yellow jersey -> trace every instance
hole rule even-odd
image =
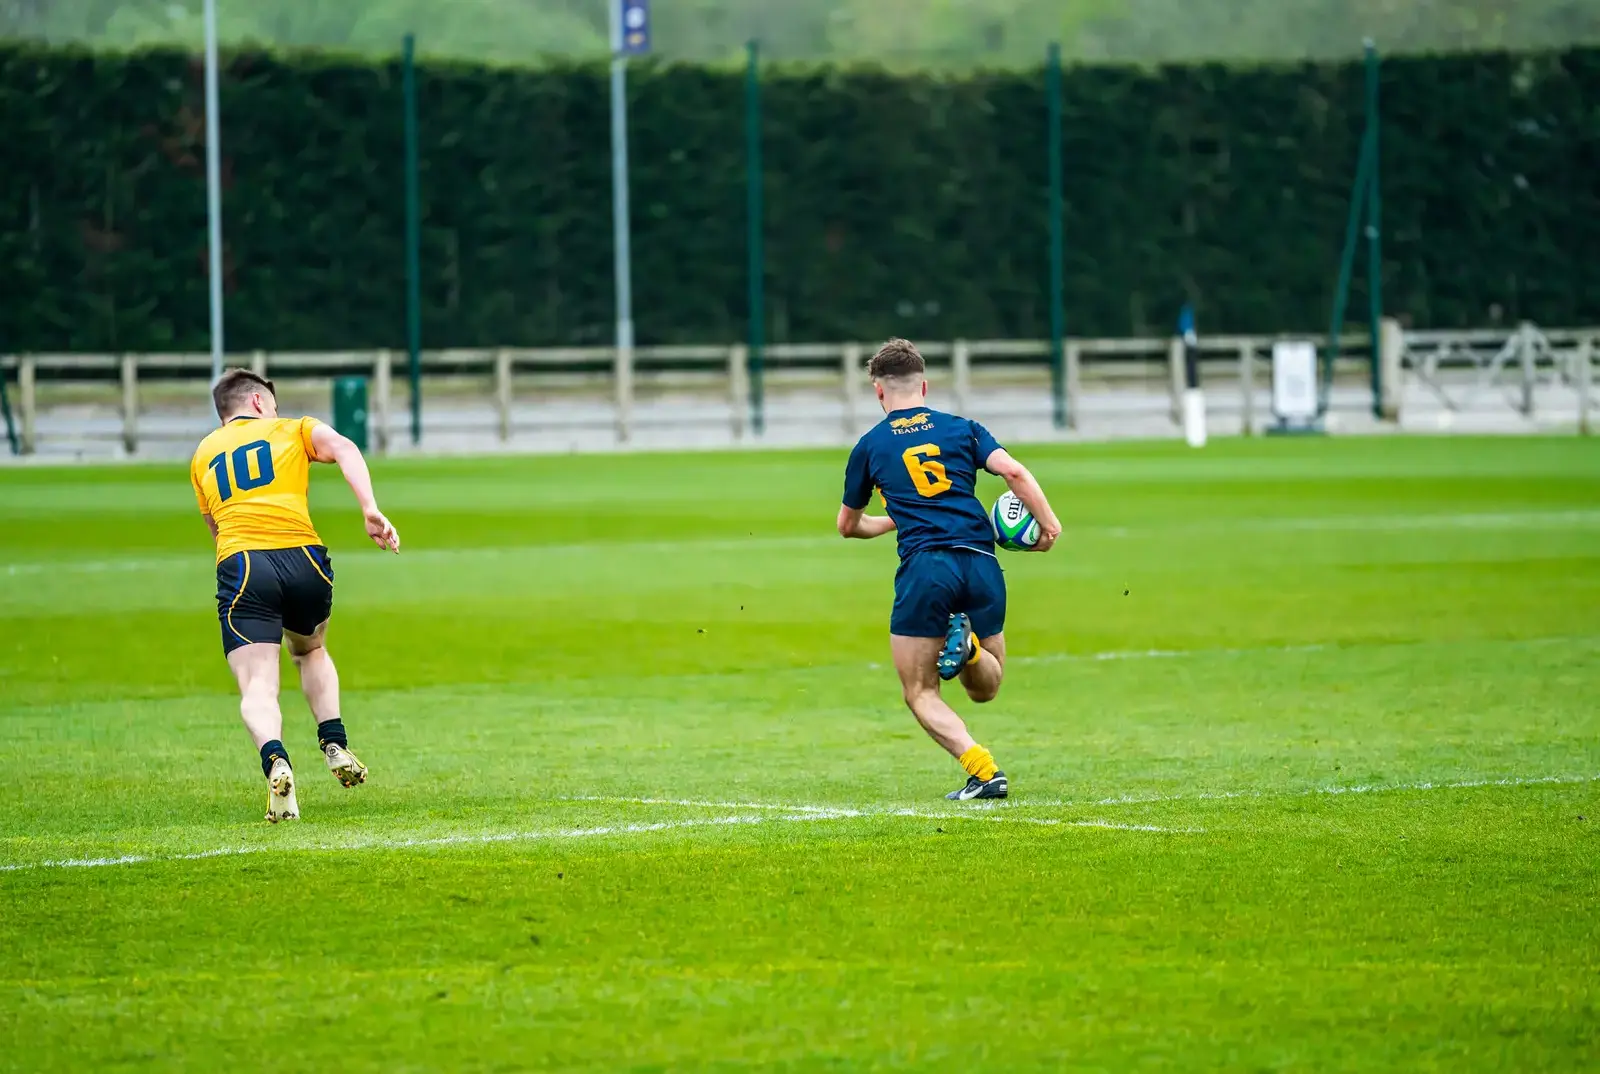
[[[281,549],[322,543],[311,521],[307,496],[310,463],[313,457],[312,431],[319,423],[315,418],[277,419],[238,417],[207,436],[198,447],[191,464],[191,479],[200,511],[212,518],[218,527],[217,562],[242,551]]]

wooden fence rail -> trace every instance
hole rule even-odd
[[[576,377],[602,390],[613,403],[616,442],[627,443],[634,432],[635,392],[641,377],[672,375],[693,380],[727,400],[734,440],[747,436],[751,419],[751,373],[745,344],[642,347],[620,352],[612,347],[444,349],[423,351],[420,371],[424,378],[484,376],[492,381],[493,432],[502,443],[513,438],[514,385],[519,378]],[[0,356],[0,372],[14,377],[21,448],[24,454],[37,450],[38,382],[120,382],[121,443],[130,455],[141,442],[141,381],[158,377],[203,384],[210,371],[209,354],[25,354]],[[1069,429],[1077,423],[1086,380],[1103,385],[1159,374],[1170,397],[1170,418],[1177,423],[1184,384],[1184,347],[1176,337],[1077,339],[1066,340],[1063,370]],[[381,349],[356,351],[232,354],[229,362],[284,381],[347,374],[368,375],[370,424],[378,451],[387,451],[394,417],[395,382],[408,374],[404,353]],[[836,381],[844,432],[856,429],[867,385],[865,364],[871,344],[777,344],[765,349],[766,375],[780,383]],[[1051,350],[1044,340],[953,340],[921,344],[936,377],[945,378],[955,410],[972,406],[974,370],[982,380],[1019,367],[1044,371]],[[1449,355],[1487,353],[1532,328],[1438,332],[1403,332],[1396,322],[1386,322],[1381,355],[1384,415],[1397,415],[1402,372]],[[1268,362],[1274,342],[1292,337],[1325,346],[1327,336],[1302,334],[1273,336],[1210,336],[1198,341],[1203,374],[1216,391],[1237,392],[1237,409],[1246,432],[1257,427],[1258,365]],[[1600,329],[1538,330],[1543,349],[1524,360],[1537,363],[1542,355],[1593,355]],[[1366,371],[1371,347],[1365,332],[1341,336],[1341,370]],[[1587,430],[1590,371],[1569,375],[1580,396],[1579,424]]]

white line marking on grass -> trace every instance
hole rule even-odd
[[[1590,775],[1561,775],[1451,781],[1420,781],[1392,784],[1330,785],[1299,791],[1270,791],[1252,790],[1138,795],[1132,794],[1085,800],[1049,799],[1045,800],[969,801],[947,812],[903,808],[869,808],[768,803],[740,803],[737,808],[783,812],[828,819],[843,817],[898,816],[945,820],[1004,820],[1020,823],[1112,828],[1122,830],[1188,834],[1201,833],[1204,829],[1116,823],[1102,820],[1063,821],[1051,818],[1005,817],[994,814],[1029,808],[1092,808],[1190,801],[1215,801],[1371,794],[1375,793],[1553,785],[1579,785],[1600,782],[1600,774]],[[686,808],[729,808],[729,803],[635,797],[594,797],[565,798],[561,800],[628,805],[668,805]]]
[[[561,796],[556,800],[574,802],[637,805],[657,805],[690,808],[746,809],[777,811],[830,813],[838,811],[833,807],[802,805],[791,805],[779,803],[735,802],[696,800],[685,800],[647,797],[581,796]]]
[[[1109,651],[1094,653],[1061,653],[1014,657],[1013,663],[1101,662],[1158,659],[1176,659],[1197,657],[1322,652],[1330,645],[1317,644],[1240,648],[1218,648],[1187,650],[1150,649],[1146,650]]]
[[[1600,774],[1592,775],[1565,775],[1448,781],[1422,781],[1388,784],[1330,785],[1298,791],[1271,791],[1251,790],[1118,796],[1092,800],[1009,801],[1005,803],[972,803],[979,808],[1000,809],[1035,807],[1061,808],[1068,807],[1107,807],[1187,801],[1224,801],[1228,800],[1351,795],[1397,792],[1553,785],[1578,785],[1600,782]]]
[[[711,818],[544,830],[468,833],[413,839],[374,839],[284,847],[266,845],[219,848],[184,854],[125,855],[114,857],[46,860],[37,862],[0,864],[0,873],[40,869],[94,868],[159,862],[194,861],[220,857],[273,853],[393,850],[619,836],[698,828],[892,817],[947,820],[954,819],[1176,834],[1189,834],[1199,829],[1176,829],[1147,825],[1129,825],[1103,821],[1064,821],[1051,818],[1030,818],[888,809],[870,810],[799,805],[752,804],[745,807],[784,814],[729,815]],[[632,799],[585,798],[563,800],[720,808],[717,803]]]
[[[1100,820],[1065,821],[1053,818],[1007,817],[963,811],[983,807],[989,803],[968,802],[944,812],[913,808],[828,806],[780,803],[730,803],[638,797],[587,797],[566,797],[559,800],[624,805],[665,805],[686,808],[739,808],[791,813],[785,820],[860,818],[883,816],[944,820],[1000,821],[1038,825],[1104,828],[1120,830],[1188,834],[1199,833],[1202,829],[1129,824]]]
[[[1342,649],[1354,650],[1415,647],[1450,644],[1534,646],[1593,642],[1600,639],[1600,635],[1579,634],[1522,638],[1434,639],[1404,640],[1351,641],[1272,646],[1223,648],[1121,650],[1092,653],[1050,653],[1011,657],[1011,663],[1038,664],[1069,662],[1104,662],[1314,653]],[[870,664],[870,668],[877,669],[882,665]]]

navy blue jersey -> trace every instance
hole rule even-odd
[[[899,555],[903,559],[921,550],[940,548],[968,548],[993,555],[994,533],[986,510],[975,494],[976,477],[991,454],[1002,447],[982,425],[959,416],[925,408],[897,409],[861,437],[853,449],[846,470],[842,504],[855,510],[868,507],[875,487],[882,492],[888,513],[897,526]]]

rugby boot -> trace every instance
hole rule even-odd
[[[950,617],[945,645],[938,658],[938,672],[941,680],[950,681],[958,678],[962,671],[977,655],[978,648],[969,617],[963,612]]]
[[[266,816],[267,821],[275,824],[283,820],[298,819],[299,813],[292,770],[287,760],[281,757],[274,757],[268,780],[269,795]]]
[[[1008,795],[1008,781],[1004,772],[996,770],[994,776],[986,782],[974,776],[970,776],[965,786],[946,795],[947,800],[961,801],[979,799],[1005,799]]]
[[[329,770],[345,788],[352,788],[365,782],[368,768],[346,747],[333,743],[327,743],[322,747]]]

